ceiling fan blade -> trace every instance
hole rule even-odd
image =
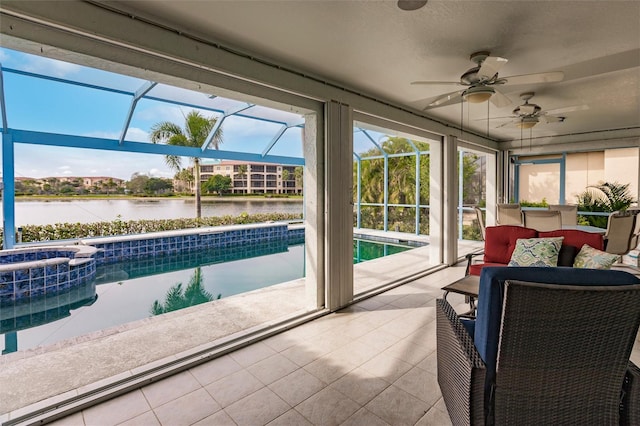
[[[499,57],[493,57],[489,56],[483,61],[481,66],[478,72],[478,76],[486,79],[490,79],[498,73],[499,71],[508,61],[507,59]]]
[[[514,124],[519,122],[519,120],[513,120],[499,125],[497,126],[494,127],[496,128],[501,128],[509,125]]]
[[[411,85],[463,85],[458,81],[414,81],[409,84]]]
[[[544,115],[539,117],[542,122],[546,124],[551,123],[560,122],[564,121],[564,118],[561,117]]]
[[[431,108],[448,105],[459,102],[462,100],[461,96],[464,90],[457,91],[442,95],[430,103],[424,110]]]
[[[586,105],[580,105],[578,106],[572,106],[561,108],[545,111],[545,114],[562,114],[570,112],[581,111],[588,110],[590,106]]]
[[[547,72],[543,73],[531,74],[520,75],[516,76],[504,77],[504,80],[506,80],[506,85],[513,85],[528,84],[543,83],[558,82],[564,80],[564,73],[561,71],[556,71],[554,72]]]
[[[508,97],[497,90],[494,89],[494,93],[491,97],[490,100],[493,105],[499,108],[504,107],[511,105],[511,101]]]
[[[489,117],[488,120],[502,120],[509,119],[511,120],[515,118],[514,116],[503,116],[499,117]],[[486,122],[487,120],[486,116],[485,118],[480,118],[474,119],[471,121],[482,121]]]

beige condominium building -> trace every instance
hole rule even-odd
[[[302,194],[302,168],[300,167],[268,163],[252,163],[233,161],[222,161],[212,164],[201,164],[201,182],[204,183],[211,177],[216,174],[230,177],[232,181],[231,188],[231,193],[262,194]]]

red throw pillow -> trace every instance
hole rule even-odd
[[[517,239],[535,238],[539,235],[536,230],[520,226],[510,225],[502,225],[498,226],[492,226],[486,227],[485,236],[484,261],[486,263],[508,264],[514,251]]]
[[[589,232],[578,230],[553,230],[555,231],[541,232],[539,233],[539,237],[543,238],[550,237],[557,237],[564,236],[563,245],[573,246],[577,249],[576,254],[581,249],[584,244],[586,244],[598,250],[604,250],[603,234]]]

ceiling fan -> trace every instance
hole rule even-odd
[[[467,88],[442,95],[430,103],[425,109],[452,104],[464,100],[474,103],[480,103],[489,100],[498,107],[503,107],[511,104],[510,99],[497,90],[493,86],[543,83],[563,81],[564,73],[560,71],[521,75],[506,77],[499,77],[498,72],[509,60],[499,57],[492,57],[488,51],[481,51],[470,54],[470,60],[477,65],[468,70],[460,77],[460,81],[413,81],[411,85],[457,85],[466,86]]]
[[[513,124],[517,127],[524,129],[530,129],[540,122],[545,123],[563,122],[566,117],[555,114],[564,114],[569,112],[586,110],[590,109],[587,105],[573,106],[544,111],[539,105],[529,102],[535,93],[533,92],[521,93],[520,98],[525,102],[513,110],[511,116],[503,117],[495,117],[490,120],[511,118],[511,121],[495,126],[498,128]]]

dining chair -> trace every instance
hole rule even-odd
[[[573,205],[567,204],[569,205],[549,205],[549,211],[560,211],[561,215],[562,225],[566,225],[577,226],[577,217],[578,205]]]
[[[522,211],[521,207],[519,203],[501,203],[497,205],[497,216],[496,225],[522,225],[523,221],[522,216]]]
[[[561,211],[539,210],[527,210],[523,212],[524,218],[524,226],[539,231],[543,232],[557,230],[562,228]]]
[[[479,227],[480,229],[483,242],[485,239],[485,223],[484,219],[483,212],[480,208],[480,207],[475,206],[474,209]]]
[[[626,254],[633,249],[632,245],[638,241],[634,238],[634,234],[636,227],[636,215],[628,211],[617,211],[610,214],[608,219],[606,232],[604,237],[605,245],[605,252],[622,255]]]

